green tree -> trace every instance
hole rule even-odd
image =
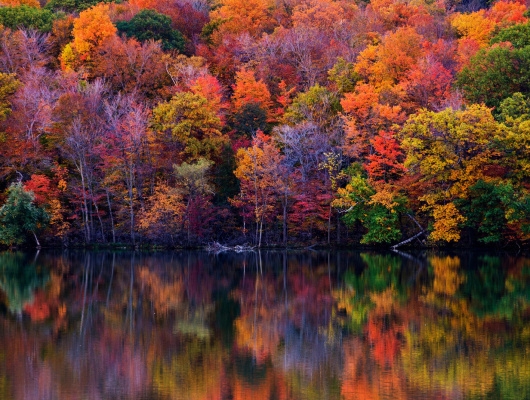
[[[182,53],[185,48],[185,42],[183,36],[179,31],[172,29],[171,24],[171,18],[166,15],[159,13],[154,10],[144,9],[137,14],[129,21],[122,20],[117,22],[116,26],[119,32],[124,34],[128,37],[134,37],[141,42],[152,40],[156,41],[160,40],[164,50],[177,50]]]
[[[41,246],[35,233],[40,229],[48,222],[49,218],[45,210],[39,207],[34,204],[35,197],[33,193],[25,190],[21,182],[9,185],[7,202],[0,208],[0,243],[7,245],[20,245],[25,242],[28,233],[32,233],[38,246]]]
[[[404,210],[402,199],[395,198],[392,194],[382,191],[378,192],[373,188],[365,177],[358,173],[352,176],[345,188],[338,188],[338,194],[339,198],[332,203],[337,207],[349,207],[345,212],[343,219],[348,225],[353,226],[359,221],[367,231],[360,242],[366,244],[388,244],[400,238],[401,234],[399,227],[399,212]]]
[[[331,126],[335,125],[337,121],[337,116],[341,109],[340,99],[328,89],[317,84],[304,93],[299,93],[293,101],[285,115],[287,121],[294,124],[306,121],[316,124],[318,127],[327,129]]]
[[[457,204],[462,210],[466,218],[465,226],[476,229],[480,235],[479,241],[485,243],[492,243],[499,242],[503,239],[506,228],[507,221],[506,216],[509,207],[513,205],[514,191],[513,187],[509,184],[479,181],[469,189],[469,198],[457,200]]]
[[[502,122],[508,123],[513,122],[518,119],[525,120],[525,121],[530,119],[530,100],[526,96],[519,92],[515,92],[512,96],[505,99],[501,102],[499,110],[500,112],[498,119]]]
[[[21,26],[25,28],[38,30],[42,32],[50,32],[53,26],[53,22],[56,17],[50,10],[31,7],[24,5],[13,7],[4,7],[0,8],[0,24],[12,29],[17,29]]]
[[[507,46],[500,45],[479,51],[475,56],[471,58],[470,63],[457,75],[457,85],[463,89],[466,99],[474,103],[483,103],[490,107],[498,108],[502,101],[517,92],[526,93],[530,91],[530,45],[522,48],[511,48]]]
[[[251,102],[243,105],[241,108],[237,110],[233,117],[233,121],[232,126],[240,136],[250,140],[257,130],[260,130],[266,134],[269,134],[271,129],[267,122],[267,112],[258,102]]]
[[[70,13],[76,12],[80,12],[92,7],[99,3],[110,3],[112,2],[117,3],[121,3],[121,1],[103,0],[49,0],[44,8],[49,10],[56,11],[62,11]]]
[[[493,44],[499,43],[508,42],[515,48],[520,49],[530,45],[530,23],[526,23],[524,24],[518,24],[502,30],[496,35],[491,39],[490,43]]]

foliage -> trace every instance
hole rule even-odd
[[[407,155],[405,166],[419,175],[428,188],[420,199],[424,202],[423,211],[432,211],[435,218],[435,229],[432,235],[433,240],[458,240],[460,236],[458,227],[465,219],[456,208],[452,201],[458,198],[465,198],[470,187],[480,180],[486,179],[486,167],[495,154],[494,139],[500,130],[489,109],[483,106],[474,105],[464,110],[447,109],[439,113],[423,111],[411,117],[403,129],[403,147]]]
[[[18,252],[2,252],[0,255],[0,285],[7,298],[9,312],[20,315],[24,307],[33,301],[35,289],[44,286],[49,278],[46,270],[37,269],[36,263],[30,259],[28,255]]]
[[[45,9],[68,12],[70,13],[77,12],[81,12],[86,10],[100,3],[112,3],[110,2],[120,3],[120,0],[101,0],[103,1],[95,0],[49,0],[44,7]]]
[[[11,112],[11,104],[8,98],[15,93],[17,89],[21,86],[21,83],[16,79],[15,74],[10,74],[0,73],[0,121],[5,120]]]
[[[155,238],[165,237],[169,236],[172,243],[175,237],[181,229],[184,216],[185,207],[182,195],[177,189],[169,187],[165,184],[161,183],[156,186],[154,193],[148,198],[148,206],[140,213],[138,226],[140,230],[146,233],[148,237]]]
[[[183,53],[185,45],[184,39],[179,31],[172,29],[171,24],[171,20],[168,16],[159,13],[153,10],[142,10],[128,21],[126,20],[119,21],[115,24],[119,32],[123,33],[129,37],[135,37],[138,41],[143,42],[150,40],[161,41],[163,50],[176,50]]]
[[[267,0],[132,0],[128,1],[50,0],[42,10],[37,0],[5,0],[0,14],[0,192],[5,192],[10,181],[19,177],[35,195],[34,203],[49,215],[49,229],[42,232],[49,244],[126,242],[139,246],[145,239],[151,243],[199,245],[213,241],[308,245],[353,245],[359,242],[381,245],[487,244],[527,246],[530,242],[528,209],[530,185],[530,44],[527,6],[520,1],[500,0],[475,8],[458,0],[436,1],[373,0],[364,2],[321,0],[280,2]],[[372,319],[369,337],[379,342],[380,362],[388,362],[384,349],[395,355],[399,326],[382,336],[376,332],[382,320]],[[171,230],[162,226],[164,217],[171,221]],[[383,303],[392,297],[392,290],[379,299]],[[34,315],[43,315],[35,305]]]
[[[71,44],[65,46],[61,55],[61,61],[64,68],[70,68],[75,69],[79,62],[88,62],[93,58],[95,50],[111,38],[116,35],[117,30],[109,16],[109,5],[100,3],[80,13],[79,18],[75,19],[72,33],[74,38]]]
[[[530,88],[530,47],[512,48],[504,44],[500,44],[480,51],[470,60],[469,64],[459,73],[457,82],[464,92],[467,100],[474,103],[483,103],[490,107],[499,107],[501,101],[518,92],[527,92]]]
[[[152,122],[155,129],[161,133],[169,131],[174,139],[183,145],[185,154],[192,157],[197,157],[204,156],[211,158],[218,154],[225,139],[224,135],[219,130],[221,123],[219,116],[210,108],[207,99],[199,95],[186,92],[175,95],[169,102],[159,104],[153,111],[153,117]]]
[[[350,225],[354,226],[356,222],[360,222],[367,231],[362,238],[361,243],[372,244],[377,244],[390,243],[398,239],[402,235],[398,227],[399,221],[399,212],[402,208],[401,200],[395,199],[393,195],[387,191],[380,191],[379,193],[368,183],[367,179],[358,174],[352,176],[345,188],[338,188],[338,194],[339,198],[332,203],[337,207],[348,207],[344,216],[344,220]]]
[[[490,42],[492,44],[498,44],[508,42],[516,49],[521,49],[530,45],[530,23],[523,24],[518,24],[502,30],[493,37]]]
[[[19,5],[21,6],[5,7],[0,8],[0,24],[1,24],[12,29],[16,29],[20,27],[24,27],[28,29],[35,29],[44,32],[50,32],[52,29],[53,22],[56,17],[52,12],[46,9],[42,9],[25,5]]]
[[[34,204],[35,197],[32,192],[25,191],[21,183],[15,183],[10,185],[6,202],[0,209],[0,243],[7,245],[20,245],[25,243],[27,238],[27,234],[31,233],[35,234],[38,230],[43,228],[49,219],[47,213],[41,208]]]

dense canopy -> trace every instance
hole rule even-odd
[[[473,3],[467,0],[406,2],[401,0],[341,1],[323,0],[276,2],[265,0],[220,0],[214,3],[197,0],[135,0],[97,3],[83,0],[50,0],[46,5],[32,0],[8,0],[0,10],[0,206],[11,204],[15,182],[18,195],[48,217],[38,221],[39,239],[48,244],[112,244],[192,246],[215,241],[234,244],[280,245],[465,245],[486,244],[520,246],[530,243],[530,24],[525,3],[511,0]],[[13,232],[5,244],[33,243],[31,228]],[[0,213],[0,229],[9,229],[9,215]]]

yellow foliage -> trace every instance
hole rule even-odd
[[[224,32],[236,34],[247,32],[253,36],[259,36],[265,30],[271,29],[274,25],[274,21],[269,13],[267,0],[222,0],[219,7],[215,11],[211,12],[210,16],[212,20],[219,20],[223,22],[221,29]]]
[[[434,221],[434,231],[430,234],[430,238],[435,241],[446,241],[444,242],[457,241],[460,239],[460,233],[459,224],[465,222],[466,218],[462,216],[453,203],[452,202],[447,204],[434,206],[433,211]]]
[[[495,28],[495,22],[485,17],[485,10],[481,10],[473,13],[458,13],[451,22],[452,25],[461,37],[467,39],[471,39],[477,42],[481,48],[487,45]]]
[[[393,210],[399,204],[394,201],[394,195],[391,190],[387,187],[383,187],[383,188],[379,190],[373,195],[372,195],[368,204],[380,204],[389,209],[389,210]]]
[[[61,55],[61,65],[63,69],[76,68],[75,64],[78,59],[81,61],[90,61],[93,50],[107,41],[107,40],[116,35],[117,29],[112,22],[109,13],[110,6],[108,4],[100,3],[80,13],[79,17],[75,20],[72,33],[74,37],[73,42],[65,47]]]
[[[396,301],[395,302],[396,293],[393,288],[388,288],[382,292],[375,292],[370,294],[370,299],[375,305],[374,312],[384,315],[389,314],[392,310]]]
[[[149,207],[141,212],[139,216],[139,225],[140,229],[150,234],[155,235],[162,233],[166,233],[172,235],[176,233],[182,225],[183,217],[185,213],[185,206],[183,202],[182,196],[178,190],[170,187],[165,184],[161,183],[155,189],[153,195],[148,199]]]

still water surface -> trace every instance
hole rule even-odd
[[[368,399],[530,399],[530,258],[506,254],[448,253],[304,252],[270,252],[216,255],[200,252],[144,253],[120,252],[47,252],[33,253],[0,253],[0,399]]]

